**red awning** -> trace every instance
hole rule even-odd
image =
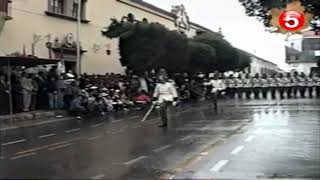
[[[41,58],[25,57],[14,57],[4,56],[0,56],[0,66],[9,66],[7,65],[14,66],[26,66],[30,67],[32,66],[43,65],[56,64],[61,60],[57,59],[45,59]]]

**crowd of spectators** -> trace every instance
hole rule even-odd
[[[132,71],[128,71],[125,75],[111,73],[107,73],[103,75],[94,75],[83,74],[78,78],[74,73],[70,72],[62,74],[58,74],[56,68],[47,71],[41,71],[34,73],[28,73],[24,71],[14,71],[11,78],[12,86],[11,90],[12,96],[13,112],[15,113],[49,109],[54,110],[62,109],[70,111],[73,115],[80,116],[86,114],[91,114],[95,113],[104,114],[115,111],[125,111],[143,109],[146,104],[150,103],[152,94],[157,82],[157,73],[154,71],[146,72],[141,75],[135,75]],[[207,76],[201,73],[191,76],[187,73],[182,73],[178,74],[173,74],[170,76],[176,85],[181,101],[187,101],[191,99],[198,100],[204,99],[207,91],[203,85],[207,78]],[[9,114],[9,89],[8,78],[5,74],[0,72],[0,114]]]

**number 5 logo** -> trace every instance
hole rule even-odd
[[[305,22],[304,15],[296,11],[286,11],[282,13],[279,18],[279,22],[282,28],[288,31],[295,31],[301,29],[304,25]]]

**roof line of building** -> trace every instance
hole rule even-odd
[[[264,59],[260,57],[258,57],[258,56],[246,51],[239,48],[235,48],[238,49],[240,51],[245,53],[249,55],[250,56],[254,57],[265,62],[269,63],[278,67],[278,65],[277,64]]]
[[[142,0],[129,0],[132,2],[145,7],[150,9],[154,11],[167,16],[172,18],[176,18],[177,16],[174,14],[168,11],[151,4]],[[208,31],[208,32],[217,33],[210,29],[196,23],[192,22],[189,23],[196,28],[197,28]],[[131,5],[121,0],[116,0],[123,3],[124,3],[128,5]],[[169,20],[173,20],[172,19],[162,16],[161,17],[165,18]],[[161,15],[156,14],[154,14],[159,16]],[[149,11],[147,11],[150,13],[153,13]]]

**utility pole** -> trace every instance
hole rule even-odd
[[[76,37],[77,43],[76,41],[77,47],[77,53],[76,68],[76,72],[79,77],[81,73],[81,57],[80,50],[81,52],[80,39],[81,22],[81,9],[82,5],[81,4],[82,0],[78,0],[77,22],[77,32]]]

